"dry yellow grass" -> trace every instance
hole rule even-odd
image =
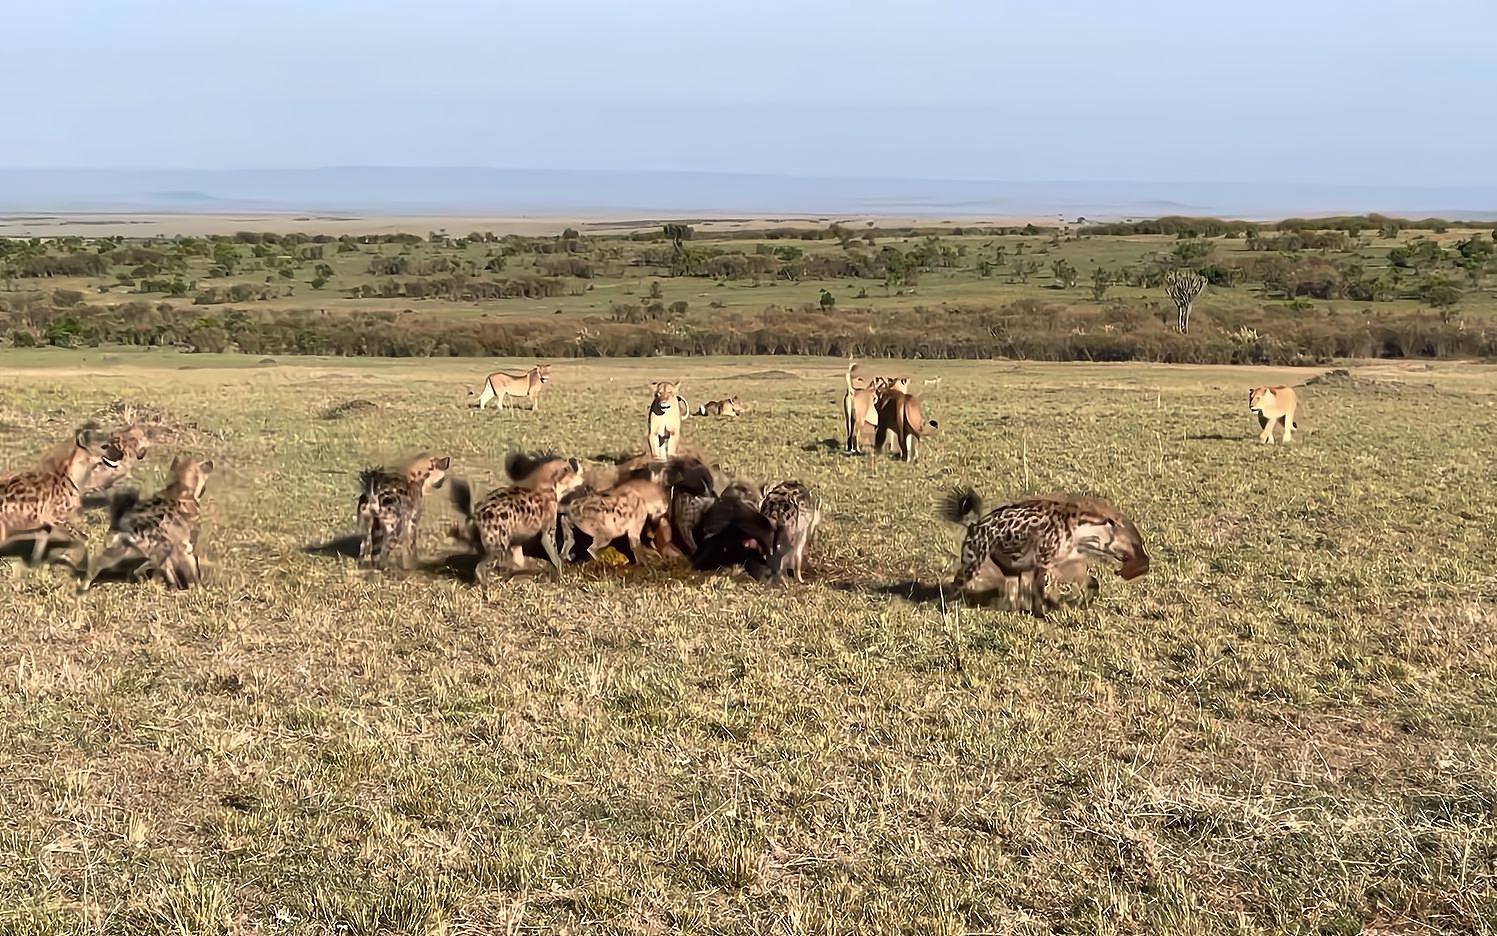
[[[344,362],[50,353],[0,356],[0,465],[11,466],[118,398],[159,407],[175,431],[137,474],[150,489],[178,449],[216,459],[205,538],[220,572],[210,589],[184,594],[112,584],[80,596],[63,573],[0,566],[0,771],[0,930],[24,933],[103,932],[1057,932],[1134,933],[1484,931],[1497,924],[1494,646],[1497,372],[1488,367],[1370,368],[1301,390],[1306,406],[1294,447],[1258,447],[1244,391],[1255,383],[1299,383],[1314,373],[1252,369],[910,363],[913,377],[942,377],[926,407],[943,424],[915,465],[838,453],[841,362],[803,359],[558,363],[541,412],[475,413],[464,395],[495,362]],[[691,402],[739,393],[754,409],[741,420],[688,419],[686,433],[745,476],[801,478],[823,497],[826,515],[805,586],[770,591],[732,574],[700,576],[670,568],[571,568],[562,583],[520,580],[487,593],[445,576],[377,577],[305,548],[351,530],[358,469],[422,449],[447,454],[477,489],[496,481],[509,443],[585,456],[641,447],[647,380],[686,374]],[[1071,490],[1107,495],[1139,521],[1155,567],[1136,584],[1107,578],[1097,605],[1038,620],[990,609],[943,616],[919,586],[949,578],[960,531],[934,519],[935,495],[961,482],[989,497]],[[422,548],[436,554],[451,508],[430,508]],[[324,411],[357,398],[378,406],[329,421]]]

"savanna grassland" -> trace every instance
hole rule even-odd
[[[211,236],[0,239],[0,345],[77,347],[115,344],[268,354],[573,357],[781,354],[1193,363],[1320,364],[1339,358],[1459,358],[1497,355],[1497,243],[1491,223],[1365,216],[1263,223],[1180,218],[1117,225],[1011,226],[985,224],[882,227],[877,221],[756,226],[748,222],[588,225],[539,236],[453,230],[375,234],[248,231]],[[1170,273],[1193,270],[1211,283],[1195,308],[1189,335],[1175,333],[1175,309],[1162,288]]]
[[[1295,445],[1260,447],[1245,404],[1249,385],[1316,379],[1319,369],[920,361],[906,364],[940,426],[916,464],[839,452],[841,361],[823,358],[558,361],[539,412],[478,413],[463,404],[491,361],[336,359],[53,349],[0,354],[0,464],[15,467],[89,417],[112,423],[123,401],[162,424],[161,443],[136,476],[150,490],[178,450],[214,457],[204,542],[218,573],[210,587],[184,594],[110,583],[80,596],[63,571],[0,567],[0,927],[10,932],[1252,933],[1487,932],[1497,925],[1496,493],[1497,369],[1475,364],[1377,363],[1308,384]],[[803,479],[823,498],[825,517],[805,585],[770,590],[735,574],[697,575],[673,566],[569,567],[563,581],[519,580],[481,590],[440,572],[378,577],[311,547],[351,531],[358,469],[423,449],[447,454],[477,489],[497,482],[510,444],[589,457],[641,448],[647,380],[684,376],[692,403],[737,392],[753,409],[741,420],[688,419],[685,432],[739,476]],[[1028,492],[1086,491],[1113,499],[1138,522],[1154,560],[1151,575],[1130,584],[1106,575],[1098,603],[1037,619],[995,609],[942,610],[929,588],[951,575],[961,531],[935,518],[937,494],[970,483],[994,502]],[[424,519],[423,552],[439,558],[452,508],[437,501]]]

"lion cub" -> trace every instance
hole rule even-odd
[[[1274,425],[1282,425],[1282,444],[1291,444],[1294,430],[1298,428],[1295,418],[1297,399],[1294,388],[1285,386],[1259,386],[1251,389],[1249,393],[1249,410],[1257,416],[1262,431],[1258,437],[1263,444],[1272,444]]]
[[[655,381],[649,384],[654,393],[647,415],[647,442],[650,456],[657,461],[665,461],[675,456],[679,448],[681,433],[682,402],[680,398],[680,387],[683,381]]]
[[[708,402],[699,407],[695,415],[704,416],[724,416],[737,418],[742,415],[744,410],[738,396],[734,395],[726,399]]]
[[[359,564],[382,569],[397,568],[409,569],[416,560],[418,524],[425,496],[443,485],[451,457],[435,457],[422,453],[397,472],[381,468],[366,469],[360,476],[361,491],[357,504],[360,546]]]

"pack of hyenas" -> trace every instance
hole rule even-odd
[[[417,564],[417,533],[425,497],[445,486],[461,519],[448,534],[476,554],[479,581],[549,567],[557,578],[568,563],[602,558],[611,546],[632,565],[649,552],[662,559],[684,559],[699,571],[739,566],[762,581],[804,580],[807,556],[822,517],[820,501],[805,484],[792,478],[765,486],[726,476],[718,465],[683,444],[683,418],[689,411],[678,380],[650,383],[645,452],[612,464],[585,467],[574,457],[510,454],[503,466],[510,482],[476,498],[466,481],[451,474],[451,458],[423,453],[397,468],[369,468],[362,473],[356,507],[360,565],[383,570],[409,570]],[[179,454],[171,462],[167,486],[150,498],[117,486],[148,453],[153,435],[141,425],[106,433],[87,427],[43,456],[34,468],[0,477],[0,548],[31,538],[31,550],[20,554],[35,566],[52,555],[80,573],[85,590],[104,572],[184,588],[205,582],[207,569],[199,554],[201,500],[214,462]],[[1099,589],[1091,565],[1114,564],[1125,581],[1147,574],[1150,561],[1135,523],[1109,503],[1088,498],[1027,498],[983,512],[980,496],[969,489],[953,493],[941,509],[942,518],[966,527],[954,589],[972,602],[994,601],[1041,615],[1056,602],[1047,592],[1053,582],[1082,584],[1086,600]],[[846,373],[843,410],[847,452],[860,452],[870,431],[879,452],[892,437],[900,459],[914,462],[926,431],[936,428],[905,376],[860,376],[851,362]],[[1293,438],[1297,401],[1293,387],[1268,386],[1251,389],[1248,408],[1260,421],[1262,443],[1271,443],[1277,425],[1286,444]],[[498,372],[487,377],[477,405],[524,397],[534,409],[550,376],[549,365],[538,365],[522,376]],[[92,560],[76,520],[90,499],[107,504],[108,541]],[[737,417],[746,410],[736,396],[704,404],[695,414]]]

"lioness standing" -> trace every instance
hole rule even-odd
[[[1298,428],[1295,418],[1297,399],[1294,389],[1286,386],[1259,386],[1251,389],[1249,395],[1249,408],[1257,417],[1261,426],[1260,441],[1265,444],[1272,444],[1275,425],[1282,425],[1282,444],[1291,444],[1294,430]]]
[[[478,409],[483,410],[489,401],[498,398],[498,407],[502,410],[508,397],[529,399],[532,409],[538,410],[539,393],[542,386],[549,382],[550,364],[536,364],[526,374],[518,375],[501,372],[492,373],[487,376],[482,390],[479,394]],[[469,390],[469,396],[474,395],[475,391]]]
[[[654,393],[647,415],[647,443],[650,456],[656,461],[665,461],[675,456],[679,446],[681,434],[681,419],[684,406],[679,394],[681,381],[652,382],[650,386]]]

